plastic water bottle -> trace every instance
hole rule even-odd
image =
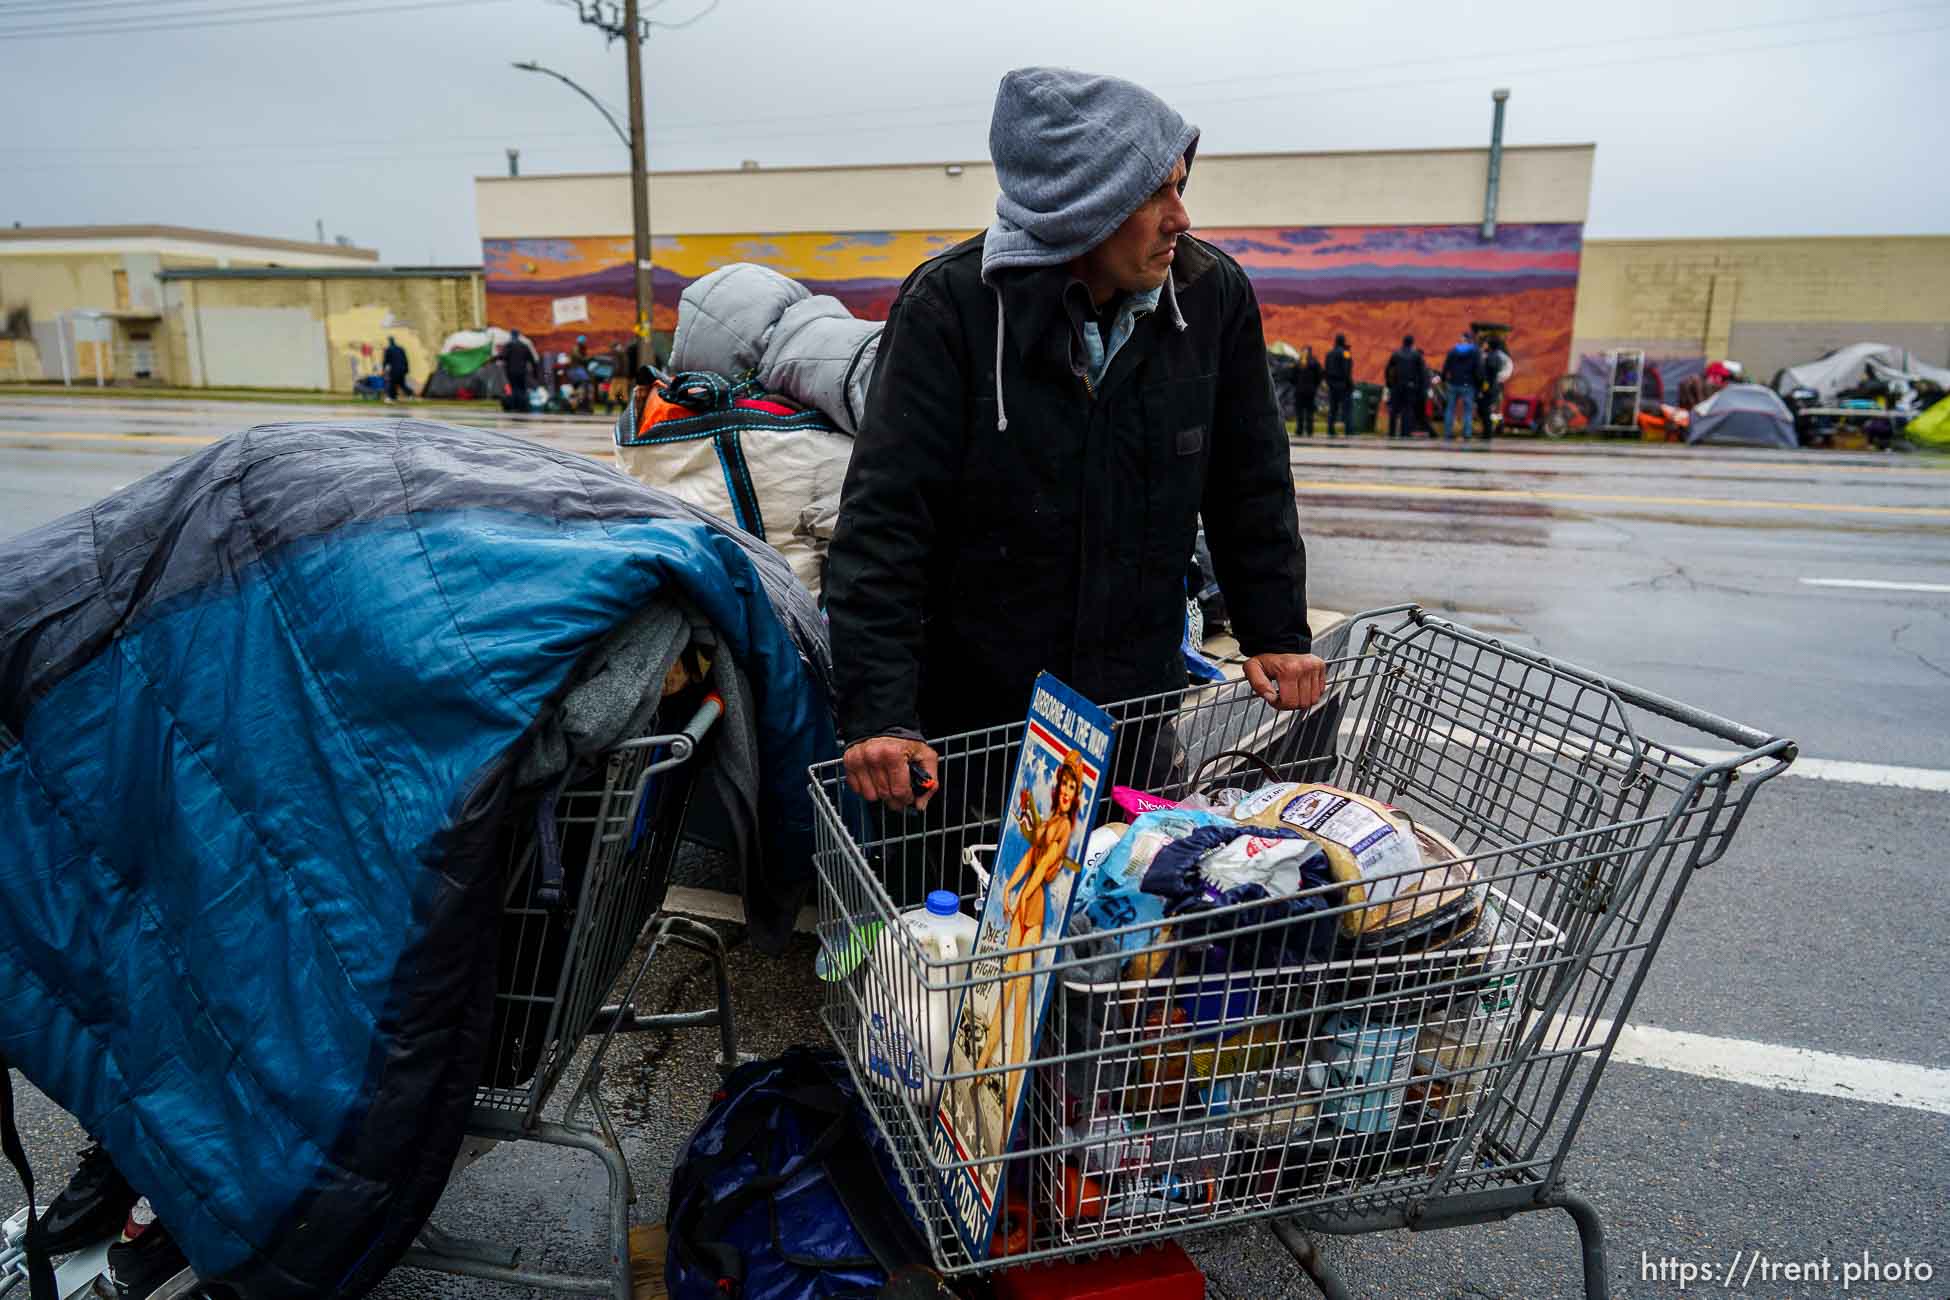
[[[895,934],[883,933],[876,942],[873,956],[874,974],[865,984],[868,1006],[861,1032],[861,1059],[871,1080],[891,1090],[907,1092],[918,1109],[931,1110],[936,1099],[930,1072],[938,1076],[945,1068],[955,1013],[964,991],[951,985],[966,978],[980,923],[959,911],[959,898],[950,890],[930,892],[924,906],[902,913],[900,923],[915,939],[924,960],[957,963],[944,968],[924,966]]]

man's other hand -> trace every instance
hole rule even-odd
[[[1246,679],[1261,698],[1275,709],[1288,710],[1309,708],[1318,702],[1324,692],[1326,664],[1321,657],[1310,654],[1265,653],[1247,659],[1244,666]]]
[[[879,737],[855,743],[847,748],[842,758],[849,787],[860,797],[873,802],[883,801],[896,810],[904,810],[910,807],[925,809],[939,787],[931,788],[917,798],[909,768],[910,761],[919,765],[933,781],[939,781],[939,755],[924,742],[895,737]]]

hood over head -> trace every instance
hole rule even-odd
[[[1197,129],[1148,90],[1121,79],[1056,68],[1031,67],[1010,71],[1001,80],[991,124],[990,149],[1001,190],[984,244],[982,275],[987,282],[996,270],[1064,264],[1102,244],[1167,179],[1180,157],[1190,166],[1199,135]]]

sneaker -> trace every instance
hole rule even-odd
[[[90,1246],[115,1234],[124,1224],[138,1197],[99,1144],[91,1142],[79,1152],[80,1164],[65,1188],[45,1211],[40,1222],[46,1250],[50,1255],[69,1253]]]
[[[143,1300],[188,1267],[186,1257],[156,1218],[146,1198],[142,1198],[131,1208],[122,1233],[107,1251],[107,1271],[96,1285],[97,1294],[109,1300]]]

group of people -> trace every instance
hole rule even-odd
[[[1444,358],[1439,371],[1444,393],[1443,441],[1470,438],[1472,422],[1480,418],[1482,437],[1487,441],[1511,363],[1499,337],[1466,329]],[[1338,334],[1324,361],[1315,357],[1311,346],[1303,347],[1293,373],[1297,437],[1312,437],[1317,404],[1324,385],[1326,393],[1326,437],[1337,437],[1336,426],[1351,437],[1351,403],[1354,384],[1352,353],[1345,334]],[[1389,438],[1409,438],[1419,431],[1431,432],[1423,415],[1430,388],[1430,368],[1412,333],[1403,337],[1401,347],[1391,354],[1384,369]]]
[[[507,383],[501,400],[504,410],[517,413],[535,410],[531,394],[537,387],[547,392],[549,410],[558,404],[588,414],[600,403],[606,415],[628,401],[628,385],[635,369],[634,345],[621,341],[603,353],[591,352],[586,335],[578,335],[571,351],[557,354],[551,365],[519,329],[514,329],[499,353]],[[561,395],[562,386],[568,385],[568,396]]]

